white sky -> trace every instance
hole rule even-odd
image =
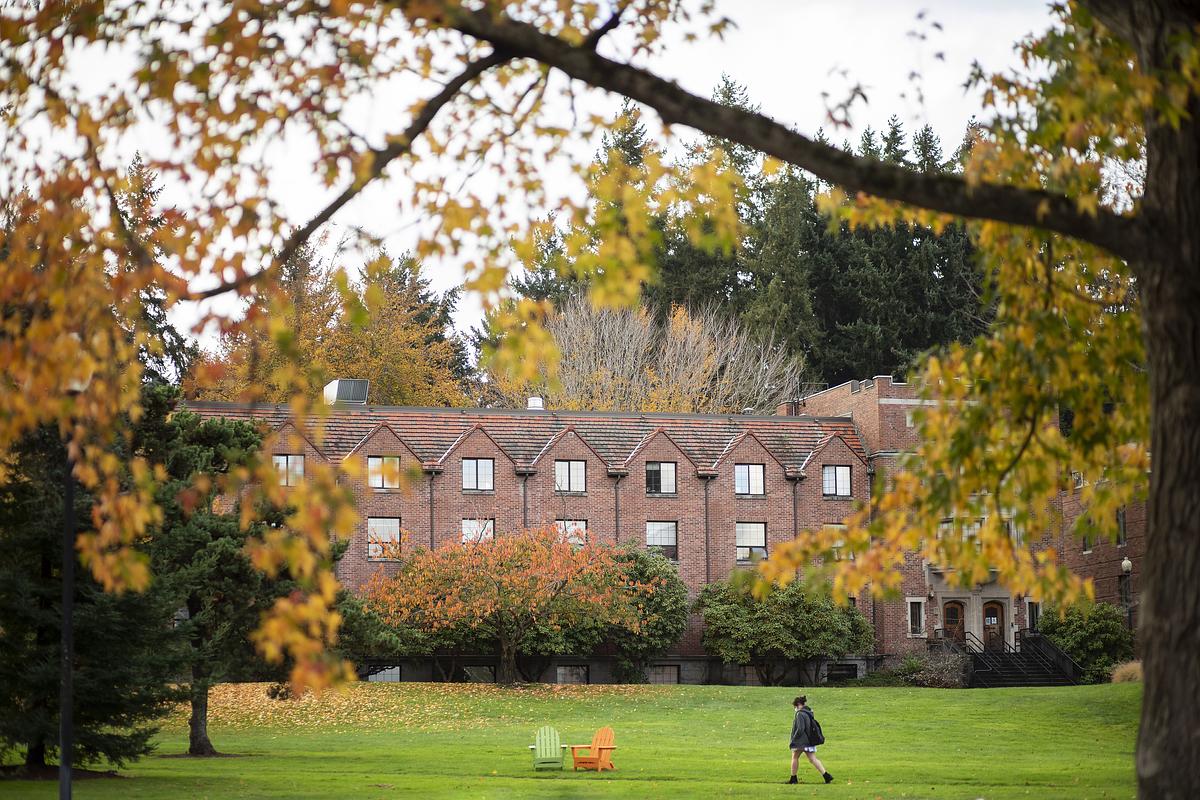
[[[866,125],[879,129],[896,113],[910,133],[927,122],[938,132],[947,155],[959,144],[968,119],[981,113],[978,92],[966,93],[963,85],[975,60],[990,72],[1017,66],[1013,46],[1022,36],[1047,29],[1050,19],[1046,0],[1010,0],[988,3],[953,0],[914,2],[907,0],[747,0],[725,2],[718,8],[738,24],[723,40],[678,41],[644,66],[706,97],[724,72],[748,87],[752,100],[760,104],[764,113],[809,135],[822,126],[836,144],[847,138],[855,142]],[[396,254],[412,248],[420,221],[408,219],[396,203],[396,187],[385,184],[369,189],[334,218],[328,238],[338,239],[338,225],[354,224],[384,238],[389,251]],[[300,225],[332,196],[309,173],[285,167],[280,169],[270,192],[281,199],[293,222]],[[373,95],[371,106],[360,110],[371,127],[392,128],[388,121],[394,109],[407,107],[415,97],[399,87]],[[843,100],[854,84],[862,84],[869,102],[854,105],[851,130],[831,130],[826,117],[827,104]],[[451,261],[425,263],[426,272],[440,291],[462,283],[462,270]],[[456,326],[465,332],[480,319],[478,298],[465,297],[456,316]],[[310,158],[290,158],[289,147],[305,148],[281,141],[281,164],[312,163]],[[616,103],[597,98],[597,103],[615,109]],[[926,33],[924,42],[910,32]]]

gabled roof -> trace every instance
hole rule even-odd
[[[544,455],[550,451],[556,444],[568,435],[573,434],[594,454],[599,461],[607,467],[609,463],[606,458],[602,455],[581,435],[575,429],[574,425],[569,425],[553,435],[545,444],[537,455],[529,464],[536,465]]]
[[[493,443],[502,454],[512,463],[516,463],[515,459],[494,439],[480,423],[475,423],[473,426],[467,429],[455,440],[438,461],[439,464],[444,464],[454,450],[458,448],[461,444],[475,432],[480,432]]]
[[[853,420],[843,417],[593,412],[360,406],[331,408],[327,417],[306,420],[309,441],[321,429],[323,447],[317,449],[331,459],[340,459],[355,449],[370,433],[385,423],[423,463],[439,463],[465,434],[479,427],[518,465],[531,465],[555,441],[570,431],[578,435],[606,466],[623,465],[660,430],[698,468],[718,463],[733,441],[748,432],[784,466],[795,471],[808,461],[813,451],[832,435],[838,435],[862,459],[866,454]],[[291,418],[287,405],[191,402],[188,409],[202,416],[262,421],[267,427],[276,428]]]
[[[302,431],[289,419],[285,419],[272,427],[272,434],[282,439],[282,431],[286,428],[290,428],[296,436],[305,442],[323,457],[327,457],[323,449],[317,446],[310,435],[304,431]]]
[[[684,457],[695,468],[698,466],[687,453],[666,431],[661,425],[646,434],[630,453],[626,457],[621,466],[627,468],[630,462],[637,457],[639,453],[647,447],[652,440],[660,436],[666,438]]]
[[[786,471],[788,467],[765,445],[753,431],[747,429],[741,432],[731,439],[721,454],[711,465],[711,469],[717,469],[724,460],[739,446],[748,438],[752,439],[762,447],[780,467]]]
[[[866,460],[862,454],[858,451],[839,433],[831,433],[820,440],[810,453],[801,466],[801,470],[804,470],[813,459],[821,452],[825,449],[832,440],[837,439],[842,440],[856,457],[865,465],[867,464]]]
[[[420,457],[416,453],[392,427],[387,422],[381,422],[373,428],[340,459],[344,461],[353,455],[383,429],[391,433],[408,451],[413,457],[420,461]]]

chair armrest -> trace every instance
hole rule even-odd
[[[597,748],[600,751],[609,750],[613,750],[617,749],[617,746],[613,745],[611,746],[601,746]]]
[[[563,749],[567,749],[571,747],[568,745],[562,744],[564,745],[560,745],[560,747]]]
[[[530,745],[529,744],[528,749],[536,749],[536,746],[534,745]]]
[[[592,746],[590,745],[570,745],[569,749],[574,753],[579,750],[587,750]]]

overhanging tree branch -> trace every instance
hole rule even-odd
[[[1049,230],[1094,244],[1128,260],[1144,252],[1144,232],[1141,220],[1101,209],[1091,213],[1080,210],[1071,198],[1049,192],[994,184],[970,185],[960,176],[917,173],[902,167],[859,158],[799,134],[761,114],[729,107],[689,93],[678,85],[642,69],[604,57],[586,45],[577,47],[526,24],[487,10],[445,9],[438,22],[517,56],[531,58],[593,86],[621,94],[655,109],[667,124],[683,124],[713,136],[737,142],[809,171],[829,182],[845,188],[939,212]]]
[[[388,164],[401,155],[410,152],[413,142],[426,131],[439,111],[446,105],[470,82],[489,69],[510,60],[511,56],[497,46],[490,55],[470,62],[461,72],[446,84],[440,92],[428,101],[402,134],[393,138],[387,146],[373,150],[371,167],[365,175],[355,181],[303,226],[292,233],[267,268],[258,272],[245,274],[207,290],[191,293],[186,299],[197,301],[210,298],[251,285],[288,262],[293,256],[324,223],[381,175]]]

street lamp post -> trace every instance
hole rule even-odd
[[[73,712],[73,607],[75,584],[75,547],[76,529],[73,469],[75,464],[71,454],[71,439],[69,434],[66,442],[65,473],[63,491],[64,495],[61,580],[62,584],[62,597],[61,660],[60,667],[59,800],[72,800]],[[74,399],[86,391],[91,382],[93,370],[86,357],[83,361],[85,372],[69,380],[65,390]],[[78,343],[82,344],[80,337],[73,333],[69,335]]]
[[[75,523],[73,463],[68,442],[66,460],[66,470],[63,487],[64,501],[64,520],[62,542],[62,618],[60,679],[59,794],[60,800],[70,800],[72,793],[71,781],[73,737],[73,615],[75,552]]]
[[[1127,625],[1132,632],[1134,626],[1133,615],[1133,603],[1132,578],[1131,576],[1133,564],[1130,558],[1126,555],[1121,562],[1121,568],[1122,572],[1126,577],[1126,594],[1127,596],[1120,598],[1124,604],[1127,612]]]

